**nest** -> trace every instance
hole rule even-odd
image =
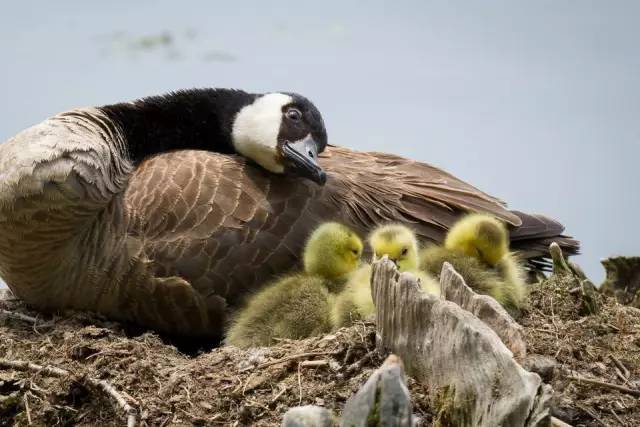
[[[42,317],[18,301],[5,300],[0,305],[0,425],[125,425],[127,420],[145,425],[279,425],[285,412],[291,407],[310,404],[324,406],[339,415],[346,402],[382,362],[385,356],[375,351],[375,324],[362,322],[327,336],[296,341],[284,340],[269,348],[242,350],[232,347],[222,347],[192,355],[183,353],[153,333],[133,334],[122,325],[89,314],[65,313],[52,317]],[[519,321],[525,329],[528,353],[524,366],[538,372],[554,389],[553,416],[575,425],[640,425],[640,310],[619,304],[613,299],[599,294],[599,312],[584,315],[573,278],[554,276],[532,286],[529,306]],[[414,411],[424,425],[431,425],[436,419],[428,386],[407,378]]]

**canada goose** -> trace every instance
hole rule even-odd
[[[429,274],[419,269],[419,248],[416,236],[409,227],[401,224],[388,224],[377,227],[370,233],[368,240],[375,258],[379,258],[386,255],[395,263],[400,272],[410,272],[419,279],[422,289],[426,292],[436,295],[440,295],[440,287],[438,282]],[[344,289],[337,297],[332,314],[332,321],[335,327],[350,325],[355,320],[364,319],[375,312],[371,291],[371,277],[372,271],[370,265],[364,265],[350,276]]]
[[[503,223],[491,216],[484,214],[471,214],[462,218],[449,230],[443,246],[433,245],[421,251],[420,262],[422,268],[435,275],[439,275],[445,261],[449,262],[464,278],[468,285],[480,293],[492,296],[506,308],[514,314],[522,307],[525,302],[527,293],[524,278],[524,271],[513,254],[509,252],[508,231]]]
[[[410,228],[402,224],[395,224],[380,225],[369,234],[369,242],[376,258],[381,257],[385,255],[396,264],[400,272],[409,272],[415,275],[420,281],[423,290],[435,295],[440,295],[440,287],[433,277],[421,270],[419,264],[419,247],[416,235]]]
[[[304,273],[293,273],[267,285],[250,298],[244,309],[240,310],[232,323],[226,338],[226,343],[242,348],[271,345],[275,338],[300,339],[328,332],[332,329],[331,313],[336,291],[340,291],[349,274],[358,267],[363,247],[362,241],[355,233],[339,223],[331,222],[323,224],[312,233],[304,249]]]
[[[577,252],[578,242],[561,235],[563,227],[552,219],[509,211],[503,203],[433,166],[389,154],[357,152],[338,147],[328,147],[318,160],[328,177],[324,186],[282,171],[290,170],[321,183],[324,177],[314,162],[312,138],[321,153],[327,136],[319,113],[300,97],[284,94],[262,97],[239,91],[217,90],[191,90],[109,107],[77,109],[57,115],[23,131],[0,146],[0,275],[16,295],[42,311],[69,308],[97,311],[113,319],[131,321],[162,332],[184,336],[213,338],[221,336],[226,315],[262,284],[299,263],[304,238],[320,223],[333,220],[343,223],[362,235],[374,226],[391,221],[409,221],[422,243],[443,241],[447,230],[465,211],[488,212],[509,224],[513,248],[519,250],[530,263],[541,267],[550,241],[557,241],[568,255]],[[286,140],[303,137],[305,127],[307,135],[298,146],[311,146],[309,156],[285,154]],[[289,112],[288,105],[295,106],[300,113]]]

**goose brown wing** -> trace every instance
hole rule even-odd
[[[550,263],[542,258],[547,258],[549,245],[553,242],[559,244],[565,255],[575,255],[579,254],[580,245],[578,241],[571,237],[563,234],[565,228],[561,223],[551,218],[538,214],[529,214],[518,211],[511,211],[521,219],[522,223],[519,227],[510,229],[511,247],[520,253],[520,256],[528,260],[529,265],[539,269],[547,270],[550,269]]]
[[[326,186],[320,187],[308,180],[271,174],[238,157],[200,151],[183,151],[163,154],[148,160],[139,167],[130,180],[126,196],[131,233],[142,239],[147,258],[153,260],[156,277],[176,276],[183,278],[202,294],[223,296],[231,306],[269,279],[299,266],[299,258],[306,238],[320,222],[340,220],[364,235],[372,226],[389,221],[409,222],[423,241],[442,241],[446,232],[462,213],[470,211],[488,212],[507,222],[516,230],[523,224],[521,216],[506,209],[503,202],[430,165],[387,154],[358,152],[330,146],[320,159],[329,176]],[[539,240],[537,228],[521,235],[523,248],[538,248],[544,239],[553,239],[551,226]]]
[[[338,204],[346,207],[347,222],[359,225],[366,230],[379,223],[389,221],[400,221],[412,223],[414,229],[423,241],[442,242],[448,229],[466,212],[487,212],[509,224],[512,247],[528,260],[529,267],[536,269],[548,269],[548,248],[551,242],[557,242],[568,256],[579,253],[579,241],[563,234],[564,226],[557,221],[542,215],[533,215],[507,210],[504,202],[483,192],[440,169],[428,164],[407,159],[392,154],[357,152],[339,147],[330,147],[324,156],[323,165],[332,176],[337,177],[333,181],[335,188],[330,196],[338,200]]]
[[[247,163],[240,157],[197,151],[182,151],[157,156],[142,164],[130,181],[127,198],[131,221],[131,232],[143,238],[147,256],[154,261],[155,275],[160,276],[176,276],[184,278],[203,295],[215,294],[225,297],[230,305],[267,280],[296,266],[304,241],[312,229],[322,221],[332,217],[327,212],[336,212],[335,206],[330,206],[331,202],[319,196],[323,189],[306,180],[274,175]]]
[[[347,207],[350,219],[367,229],[382,222],[393,221],[400,221],[412,223],[413,227],[422,240],[440,242],[444,239],[446,232],[462,213],[471,211],[488,212],[517,228],[521,223],[520,218],[505,208],[504,202],[487,194],[434,166],[385,153],[365,152],[358,152],[339,147],[329,147],[322,163],[331,177],[337,177],[335,185],[338,189],[330,196],[338,199],[339,203]]]

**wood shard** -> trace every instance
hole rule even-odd
[[[467,426],[526,426],[549,425],[551,387],[543,384],[539,376],[524,369],[514,359],[512,353],[490,327],[473,314],[456,304],[422,292],[415,277],[408,273],[398,274],[393,263],[384,258],[373,265],[372,291],[376,308],[377,329],[376,342],[380,351],[391,351],[401,358],[409,375],[430,387],[440,423]],[[447,293],[454,275],[448,273]]]

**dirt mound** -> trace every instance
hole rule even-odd
[[[381,363],[385,356],[374,352],[375,326],[369,323],[361,323],[328,336],[296,341],[286,340],[271,348],[245,351],[230,347],[220,348],[193,356],[183,354],[151,332],[132,336],[119,324],[88,315],[74,313],[38,320],[37,325],[15,318],[15,313],[37,316],[15,300],[0,306],[14,315],[0,315],[0,393],[0,425],[125,425],[125,404],[137,410],[144,425],[278,425],[287,409],[302,404],[321,405],[340,413],[346,401]],[[554,388],[554,416],[575,425],[640,425],[639,393],[640,385],[640,310],[618,304],[611,298],[600,296],[601,309],[596,315],[584,315],[575,290],[575,279],[554,277],[532,286],[530,306],[519,321],[525,327],[530,360],[543,359],[546,369],[537,368]],[[427,386],[408,379],[416,414],[429,426],[433,420]],[[7,360],[61,368],[68,372],[55,376],[45,369],[38,371],[38,366],[7,366]],[[97,384],[101,379],[111,386],[115,394],[110,394]],[[592,380],[586,384],[577,378]]]
[[[0,425],[29,424],[29,419],[35,425],[125,425],[126,414],[106,393],[87,386],[84,376],[107,381],[129,404],[139,410],[141,420],[148,425],[233,425],[278,425],[288,408],[302,404],[322,405],[338,413],[346,401],[382,362],[382,357],[373,351],[375,332],[373,325],[361,323],[328,336],[296,341],[282,341],[278,346],[266,349],[244,351],[231,347],[221,348],[192,357],[186,356],[150,332],[129,338],[118,324],[102,321],[89,315],[74,314],[54,319],[53,326],[43,325],[34,327],[20,319],[4,321],[0,329],[0,358],[7,360],[25,360],[36,364],[60,367],[72,373],[69,377],[57,378],[37,372],[21,372],[0,366]],[[415,412],[428,420],[430,416],[425,387],[408,380]],[[11,304],[11,312],[35,315],[19,304]]]
[[[584,308],[578,297],[579,283],[574,277],[554,277],[532,286],[528,313],[519,321],[525,329],[529,354],[545,355],[555,363],[554,375],[550,382],[554,390],[554,403],[553,412],[556,417],[575,425],[640,425],[640,319],[640,310],[617,303],[614,298],[598,295],[600,310],[595,315],[583,315]]]

